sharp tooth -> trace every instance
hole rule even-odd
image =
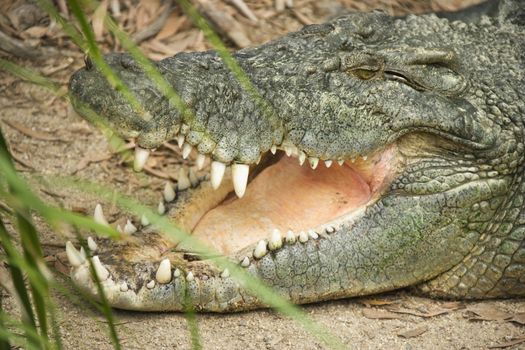
[[[144,215],[142,215],[141,218],[141,222],[142,226],[148,226],[150,223],[146,216]]]
[[[243,197],[246,190],[249,172],[249,165],[245,164],[232,164],[232,176],[234,189],[236,194],[239,198]]]
[[[333,226],[329,226],[325,228],[325,232],[329,234],[331,234],[335,232],[335,228]]]
[[[183,159],[187,159],[190,154],[192,150],[192,146],[188,143],[185,143],[182,150],[182,155]]]
[[[319,236],[315,231],[311,230],[308,231],[308,236],[313,239],[318,239],[319,237]]]
[[[277,150],[277,146],[276,145],[272,145],[270,149],[271,153],[274,155],[275,155]]]
[[[177,143],[180,149],[181,148],[182,148],[184,144],[185,138],[185,136],[181,134],[180,133],[177,137]]]
[[[179,174],[177,180],[178,181],[177,186],[178,190],[181,191],[188,189],[191,185],[191,183],[187,175],[186,169],[183,167],[182,166],[179,170]]]
[[[258,165],[260,163],[261,159],[261,155],[259,155],[258,159],[256,161],[256,165]]]
[[[306,232],[303,231],[299,233],[299,235],[298,240],[302,243],[303,243],[307,242],[309,237],[308,236],[306,233]]]
[[[250,265],[250,261],[248,257],[246,256],[241,260],[240,265],[243,267],[248,267]]]
[[[192,281],[194,280],[194,276],[192,272],[190,270],[186,276],[186,280],[188,281]]]
[[[170,282],[171,280],[171,265],[170,260],[166,258],[160,262],[155,278],[160,284],[165,284]]]
[[[124,232],[120,224],[117,224],[116,229],[118,232],[123,233],[124,233]]]
[[[315,157],[309,157],[308,159],[311,167],[312,169],[316,169],[318,165],[319,161],[319,159]]]
[[[201,170],[204,166],[205,161],[206,157],[205,155],[199,153],[196,159],[196,164],[197,170]]]
[[[291,243],[292,244],[296,242],[296,237],[292,230],[288,230],[290,231],[287,231],[286,237],[285,239],[287,243]]]
[[[97,245],[96,243],[90,235],[87,239],[87,244],[89,249],[93,252],[95,252],[97,249]]]
[[[181,273],[181,271],[177,268],[175,269],[173,274],[174,278],[176,278],[180,277]]]
[[[164,201],[169,202],[173,201],[176,197],[176,193],[172,184],[170,183],[172,182],[166,182],[163,192]]]
[[[298,158],[299,159],[299,163],[301,167],[304,163],[306,159],[306,155],[305,153],[301,151]]]
[[[362,156],[362,158],[365,162],[367,160],[367,156],[365,155],[366,156]]]
[[[324,161],[325,163],[326,168],[330,168],[332,164],[333,161],[331,160],[326,160]]]
[[[144,149],[138,146],[137,145],[135,149],[134,166],[134,170],[138,172],[142,170],[146,163],[150,154],[150,150]]]
[[[352,163],[355,163],[355,157],[352,157],[351,160]]]
[[[286,155],[289,157],[290,157],[293,151],[293,147],[289,146],[286,146],[284,147]]]
[[[221,277],[224,278],[226,278],[230,276],[230,273],[228,269],[227,268],[221,273]]]
[[[340,166],[342,166],[344,163],[344,159],[340,159],[337,161]]]
[[[119,287],[121,292],[127,292],[128,290],[128,286],[126,282],[122,282],[120,285],[120,287]]]
[[[94,218],[95,222],[99,223],[99,224],[108,226],[108,223],[105,217],[103,212],[102,207],[100,204],[97,204],[94,211]]]
[[[163,215],[166,211],[165,205],[164,205],[163,201],[160,201],[158,206],[157,210],[159,214],[159,215]]]
[[[224,174],[226,166],[225,164],[218,161],[213,161],[211,164],[211,184],[213,189],[218,189],[222,181]]]
[[[87,255],[85,251],[83,246],[81,246],[80,249],[80,254],[83,259],[86,259],[87,257]]]
[[[196,187],[199,183],[199,180],[195,172],[191,167],[189,170],[189,180],[191,184],[192,187]]]
[[[82,265],[85,261],[81,255],[70,241],[66,241],[66,254],[70,264],[75,267]]]
[[[268,248],[271,250],[276,250],[282,247],[282,239],[280,231],[278,229],[274,229],[271,234],[268,244]]]
[[[96,274],[101,282],[107,280],[109,276],[109,272],[103,265],[100,261],[98,256],[94,256],[92,259],[93,266],[96,273]]]
[[[258,242],[254,250],[253,255],[255,258],[259,259],[263,257],[267,254],[267,246],[266,241],[262,240]]]
[[[132,234],[138,231],[137,230],[137,229],[129,219],[128,219],[124,227],[124,233],[130,235],[128,234]]]
[[[147,288],[149,289],[153,289],[155,285],[155,280],[150,280],[146,285]]]

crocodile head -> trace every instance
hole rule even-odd
[[[181,99],[169,98],[128,54],[109,54],[105,59],[142,106],[136,109],[91,64],[75,73],[69,84],[75,107],[86,105],[107,121],[116,133],[137,140],[136,169],[142,168],[149,150],[176,138],[185,158],[193,152],[196,167],[180,172],[176,190],[168,183],[159,209],[192,234],[236,262],[290,300],[301,303],[374,293],[410,286],[433,295],[472,298],[523,295],[525,269],[522,180],[524,156],[523,27],[503,16],[493,19],[484,17],[475,23],[452,22],[430,15],[395,19],[381,12],[353,14],[319,25],[311,25],[269,43],[232,54],[245,75],[234,74],[215,52],[186,53],[152,63]],[[144,223],[129,223],[124,231],[136,238],[129,245],[90,244],[110,302],[116,307],[144,310],[181,310],[185,294],[199,310],[235,311],[264,305],[225,272],[217,270],[205,257],[194,257],[187,242],[170,242],[153,233]],[[68,244],[73,279],[87,291],[96,294],[83,257]],[[198,177],[194,171],[210,160],[211,176]],[[100,208],[96,216],[103,223]]]

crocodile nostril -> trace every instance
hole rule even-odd
[[[84,61],[86,69],[89,70],[93,67],[93,63],[92,61],[87,54],[84,57]]]
[[[127,55],[123,55],[122,57],[121,55],[120,62],[121,66],[126,69],[131,69],[134,67],[135,63],[135,62],[132,57],[131,57]]]

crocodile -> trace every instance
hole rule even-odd
[[[431,297],[459,299],[514,297],[525,296],[525,184],[523,180],[525,125],[525,11],[520,1],[502,1],[493,16],[482,14],[462,19],[426,14],[397,18],[380,11],[351,13],[322,24],[311,25],[259,46],[243,49],[232,54],[241,74],[215,51],[183,53],[151,63],[180,98],[179,106],[129,53],[109,53],[103,58],[140,104],[138,110],[90,59],[70,78],[69,89],[74,109],[88,119],[83,105],[95,112],[119,135],[136,143],[134,169],[140,172],[153,149],[175,139],[190,167],[182,167],[176,183],[167,183],[157,210],[186,231],[291,302],[300,304],[365,295],[406,288]],[[215,265],[212,257],[195,253],[190,242],[165,238],[144,216],[117,228],[129,238],[123,243],[88,237],[89,252],[66,243],[73,282],[89,295],[97,297],[99,292],[90,272],[89,258],[112,307],[148,311],[182,311],[189,305],[198,311],[232,312],[269,306],[228,271]],[[95,221],[108,225],[101,206],[95,206]]]

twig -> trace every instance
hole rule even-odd
[[[173,11],[172,0],[168,0],[166,4],[159,17],[149,25],[144,28],[140,31],[136,33],[132,36],[133,41],[138,44],[147,39],[157,34],[163,27],[166,21],[170,15]]]
[[[229,38],[234,44],[240,48],[243,48],[251,45],[251,42],[244,32],[244,28],[228,13],[217,8],[211,2],[200,0],[195,2],[199,5],[199,11],[208,18],[219,32]]]
[[[7,120],[3,120],[3,122],[9,126],[25,135],[38,140],[45,141],[57,141],[66,142],[66,141],[56,137],[54,137],[50,135],[35,131],[19,123]]]
[[[67,6],[65,0],[57,0],[57,4],[59,8],[60,12],[65,17],[63,18],[69,19],[69,11]]]
[[[35,49],[26,45],[21,41],[11,37],[1,31],[0,32],[0,49],[6,52],[18,57],[35,59],[41,57],[42,53]]]
[[[180,150],[179,150],[178,146],[176,146],[168,142],[165,142],[161,145],[164,147],[168,149],[177,154],[180,154]]]
[[[242,14],[254,22],[257,22],[257,18],[255,15],[246,4],[243,0],[228,0],[228,2],[238,9]]]
[[[312,21],[308,18],[295,9],[292,9],[291,11],[294,16],[304,25],[309,25],[315,23]]]
[[[151,167],[146,165],[143,169],[145,172],[162,179],[173,180],[178,180],[173,176],[169,175],[166,173],[162,171],[154,169]]]
[[[11,156],[15,162],[16,162],[27,168],[32,170],[36,170],[33,166],[23,160],[17,155],[13,152],[12,151]]]
[[[72,172],[71,174],[73,175],[89,166],[91,164],[92,164],[104,161],[111,159],[113,155],[111,154],[103,154],[97,157],[87,156],[80,160],[76,167]]]

